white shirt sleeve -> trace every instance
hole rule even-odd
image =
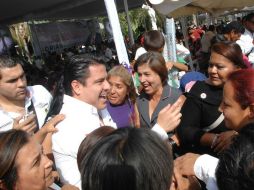
[[[254,47],[253,49],[249,55],[248,58],[251,63],[252,63],[252,67],[254,67]]]
[[[79,125],[72,120],[68,120],[68,116],[66,117],[64,121],[59,123],[57,127],[59,131],[53,135],[52,139],[53,145],[53,150],[55,162],[57,169],[58,173],[59,171],[61,181],[65,184],[70,184],[74,185],[79,188],[81,188],[80,173],[77,164],[77,153],[80,145],[82,141],[86,136],[86,133],[81,129],[81,125]],[[75,125],[75,130],[72,130],[72,126]]]
[[[218,189],[217,184],[215,173],[217,165],[219,160],[216,158],[206,154],[199,156],[194,165],[194,172],[196,176],[197,177],[205,183],[208,190],[216,190]]]
[[[103,123],[105,126],[110,126],[116,129],[117,129],[117,125],[116,124],[111,117],[109,112],[108,112],[107,108],[105,108],[103,109],[98,111],[99,115],[102,117]]]
[[[249,51],[251,51],[253,47],[253,42],[252,44],[253,40],[252,33],[251,33],[247,30],[245,30],[244,34],[241,35],[240,39],[235,42],[241,47],[243,53],[246,54],[251,52]]]
[[[185,57],[190,54],[190,51],[184,46],[180,44],[176,44],[176,47],[177,55],[183,55]]]
[[[152,130],[153,131],[159,135],[163,140],[167,140],[168,138],[168,136],[166,132],[160,125],[156,123],[153,127]]]
[[[147,52],[143,47],[139,47],[141,48],[138,48],[136,52],[134,60],[135,59],[136,60],[142,55]]]

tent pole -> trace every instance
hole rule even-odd
[[[128,6],[127,0],[124,0],[124,4],[126,16],[127,17],[128,29],[129,36],[131,45],[134,45],[134,41],[133,32],[131,27],[131,23],[129,15]]]
[[[187,27],[186,25],[187,21],[186,17],[181,17],[180,19],[181,27],[184,38],[185,47],[189,50],[188,36],[187,31]],[[189,59],[190,59],[189,64],[192,71],[195,70],[193,65],[193,61],[191,57],[191,56],[190,54]]]
[[[172,61],[176,62],[177,61],[176,56],[176,46],[175,29],[175,23],[173,18],[166,18],[166,26],[165,24],[166,32],[166,37],[167,53],[168,54],[167,56],[168,60],[166,61]]]
[[[126,64],[129,68],[129,61],[126,49],[124,42],[122,33],[120,25],[116,7],[115,2],[114,0],[104,0],[111,27],[112,27],[113,35],[116,48],[119,62],[121,64]]]
[[[197,15],[196,14],[192,14],[193,24],[197,26],[198,26],[197,19]]]

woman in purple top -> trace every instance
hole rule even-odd
[[[108,73],[108,81],[111,87],[109,92],[108,95],[108,99],[107,108],[112,118],[117,125],[118,128],[126,127],[130,126],[134,126],[135,122],[135,118],[134,105],[136,98],[135,88],[132,79],[131,75],[128,71],[127,69],[122,66],[114,66]]]

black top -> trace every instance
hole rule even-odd
[[[221,114],[218,110],[220,104],[222,100],[223,89],[218,87],[207,84],[205,81],[197,81],[193,86],[189,93],[185,94],[187,98],[183,106],[181,111],[182,115],[181,122],[177,130],[180,139],[181,145],[185,151],[184,152],[190,151],[202,154],[206,153],[213,154],[213,151],[208,147],[202,147],[200,144],[200,140],[204,133],[205,133],[204,128],[205,128],[212,124],[218,119]],[[219,133],[228,130],[225,126],[224,119],[218,126],[209,132],[214,133]]]

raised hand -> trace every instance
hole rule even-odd
[[[168,105],[159,112],[157,122],[160,126],[161,127],[167,132],[173,131],[179,124],[181,120],[180,119],[182,115],[180,112],[182,106],[184,101],[182,98],[180,98],[172,105]]]

